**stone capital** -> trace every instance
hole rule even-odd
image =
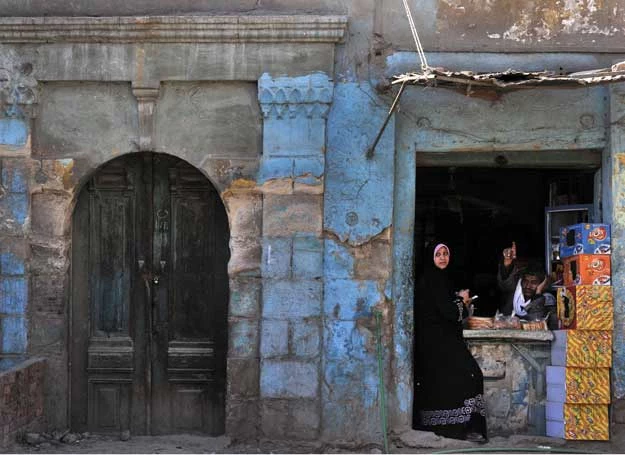
[[[333,84],[326,74],[320,73],[299,77],[279,77],[273,78],[265,73],[260,78],[258,84],[258,97],[264,117],[276,119],[301,117],[314,118],[326,118],[333,98]]]

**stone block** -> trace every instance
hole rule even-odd
[[[300,177],[303,184],[308,182],[303,178],[310,177],[317,179],[324,175],[325,167],[325,158],[321,155],[316,157],[299,157],[293,160],[293,176],[299,179]],[[310,181],[311,185],[315,181]]]
[[[14,193],[28,193],[28,174],[29,174],[25,160],[21,159],[17,160],[5,159],[2,162],[2,171],[1,175],[2,187],[9,192]]]
[[[239,319],[229,321],[230,328],[229,343],[229,357],[249,358],[258,356],[259,330],[259,324],[257,320]]]
[[[226,434],[243,440],[252,440],[258,437],[260,429],[260,415],[258,402],[256,399],[250,400],[227,399],[226,420]]]
[[[24,315],[26,311],[28,290],[25,278],[21,277],[10,277],[4,276],[0,278],[0,313],[11,314]]]
[[[1,339],[0,352],[7,354],[22,354],[26,352],[27,346],[27,326],[26,319],[23,317],[3,316],[0,320],[1,327],[2,329],[0,333]]]
[[[288,355],[289,351],[288,347],[289,343],[288,328],[288,321],[278,321],[264,320],[262,323],[260,350],[262,358],[267,358]]]
[[[291,322],[291,348],[292,354],[298,357],[315,357],[320,355],[321,323],[319,319],[308,318],[308,319],[300,321],[295,321]]]
[[[267,438],[276,439],[284,439],[288,437],[288,429],[290,425],[289,404],[289,400],[263,400],[261,407],[261,421],[262,435]]]
[[[231,237],[230,242],[230,259],[228,263],[228,273],[231,277],[236,275],[255,276],[260,276],[260,271],[262,252],[261,246],[257,238],[247,237]]]
[[[292,260],[293,274],[294,278],[302,278],[315,279],[323,276],[323,245],[322,240],[314,236],[296,236],[293,240],[293,256]]]
[[[305,115],[300,114],[292,118],[274,118],[276,117],[265,118],[263,129],[263,153],[267,156],[272,158],[277,157],[294,157],[322,156],[325,149],[325,118],[310,118]],[[294,108],[299,114],[298,107],[294,105]]]
[[[49,236],[63,236],[67,227],[66,221],[70,208],[71,200],[71,196],[47,192],[33,194],[32,199],[32,219],[31,226],[34,234]]]
[[[13,147],[22,147],[27,143],[29,132],[28,123],[26,119],[16,118],[0,118],[0,145],[5,145]]]
[[[340,279],[326,279],[324,291],[324,315],[329,319],[349,320],[353,321],[362,318],[369,318],[373,317],[373,310],[374,306],[384,300],[384,296],[380,292],[378,283],[373,281],[360,281]]]
[[[11,235],[20,234],[24,231],[26,222],[29,214],[29,195],[25,193],[8,193],[0,198],[0,234],[9,234]]]
[[[201,157],[205,157],[208,152],[219,157],[255,159],[259,157],[262,133],[262,118],[256,97],[257,91],[255,82],[231,81],[225,82],[217,81],[188,83],[171,81],[162,84],[155,116],[155,151],[165,153],[176,150],[185,155],[190,162],[199,162]],[[211,144],[208,150],[206,144]]]
[[[260,317],[261,284],[260,279],[238,276],[230,280],[230,303],[229,308],[231,317],[252,318],[256,319]]]
[[[265,194],[263,209],[263,235],[271,237],[290,236],[299,233],[312,233],[320,237],[322,228],[323,208],[322,209],[323,199],[321,195],[300,194],[294,195],[283,195]]]
[[[319,384],[319,362],[282,361],[266,360],[261,364],[261,379],[260,383],[261,393],[261,397],[268,398],[313,398],[317,396]]]
[[[291,438],[298,439],[308,439],[313,440],[318,438],[321,421],[321,411],[320,406],[317,400],[292,400],[290,403],[290,425],[288,429],[288,434]]]
[[[228,360],[228,376],[229,380],[228,389],[228,396],[234,399],[241,398],[247,398],[258,397],[259,391],[260,363],[258,359],[237,359],[233,358]]]
[[[39,313],[45,313],[53,315],[60,316],[65,314],[65,277],[61,275],[32,275],[30,282],[30,290],[32,311]]]
[[[261,236],[262,211],[262,206],[263,202],[261,194],[255,192],[251,191],[233,191],[229,192],[224,195],[224,203],[227,209],[230,226],[231,237],[252,238],[257,238]]]
[[[288,179],[290,181],[294,175],[294,159],[289,157],[274,157],[264,156],[261,163],[258,180],[258,184],[262,184],[270,180]]]
[[[69,263],[66,251],[69,244],[54,245],[33,244],[30,245],[31,254],[30,255],[31,259],[29,264],[30,272],[35,275],[40,274],[60,274],[62,275],[66,273]]]
[[[53,317],[47,313],[35,313],[31,315],[29,331],[30,336],[29,341],[29,347],[31,351],[38,352],[44,352],[52,354],[57,354],[65,352],[66,335],[67,331],[65,325],[65,321],[63,317]]]
[[[267,238],[266,236],[263,240],[263,254],[261,266],[262,276],[269,278],[289,278],[291,275],[291,259],[293,246],[293,242],[292,238],[276,237]]]
[[[297,281],[281,280],[265,280],[263,288],[263,308],[262,313],[264,318],[272,318],[276,319],[314,317],[319,315],[321,311],[322,285],[320,281],[304,280]]]

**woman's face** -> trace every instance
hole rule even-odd
[[[436,267],[440,269],[444,269],[448,266],[449,262],[449,251],[445,246],[438,248],[434,256],[434,263]]]

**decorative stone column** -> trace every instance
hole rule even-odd
[[[319,434],[321,419],[321,394],[320,390],[321,362],[323,247],[322,238],[324,157],[327,113],[332,99],[333,85],[323,73],[296,78],[280,77],[275,79],[265,74],[259,79],[259,99],[264,116],[263,135],[263,157],[257,183],[263,192],[263,252],[261,269],[263,286],[260,351],[261,364],[260,379],[260,410],[262,435],[269,438],[289,438],[316,439]]]
[[[609,196],[607,205],[604,202],[604,211],[610,208],[609,200],[612,208],[608,213],[604,213],[604,221],[611,222],[612,236],[612,278],[614,297],[613,373],[612,377],[613,387],[613,421],[617,423],[625,423],[625,349],[625,291],[625,199],[623,195],[625,191],[625,84],[612,84],[610,88],[610,139],[604,165],[610,172],[604,172],[604,181],[607,188],[603,193]]]
[[[30,227],[30,201],[29,186],[32,122],[38,97],[37,81],[32,77],[32,65],[11,54],[0,55],[0,167],[1,171],[0,186],[0,355],[16,356],[26,354],[28,347],[28,287],[29,278],[26,263],[28,256],[28,239]]]

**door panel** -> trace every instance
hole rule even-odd
[[[229,252],[226,214],[218,194],[211,185],[198,171],[176,158],[153,154],[134,154],[114,161],[100,170],[80,196],[74,216],[74,246],[88,247],[88,252],[73,250],[72,395],[86,399],[72,405],[72,425],[77,430],[111,432],[129,429],[136,434],[164,434],[181,431],[220,434],[224,433],[228,287],[227,266]]]

